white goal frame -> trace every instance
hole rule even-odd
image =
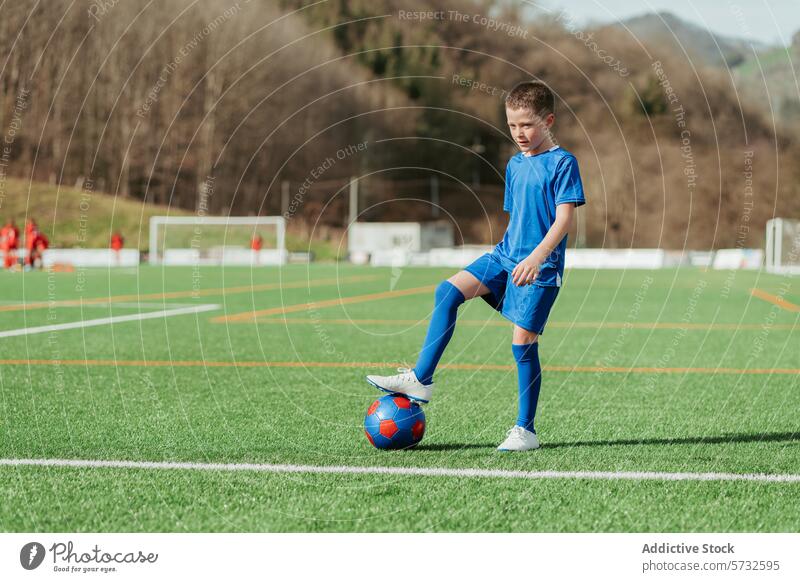
[[[788,274],[800,274],[800,256],[797,264],[784,264],[783,259],[783,244],[784,222],[788,219],[780,218],[775,218],[767,221],[766,226],[766,243],[765,262],[766,270],[771,273]],[[792,220],[792,222],[800,223],[800,220]]]
[[[228,217],[220,216],[152,216],[150,220],[149,245],[149,265],[223,265],[227,266],[238,265],[253,266],[282,265],[288,262],[288,252],[286,248],[286,219],[282,216],[251,216],[247,217],[237,216]],[[202,257],[199,249],[171,249],[173,257],[165,259],[158,247],[159,233],[160,229],[169,225],[198,226],[251,226],[255,229],[259,226],[274,226],[276,234],[276,247],[255,251],[249,248],[238,247],[227,250],[223,247],[218,257]]]

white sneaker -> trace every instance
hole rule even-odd
[[[540,445],[536,434],[520,426],[515,426],[507,431],[507,437],[497,450],[506,452],[511,451],[524,451],[538,449]]]
[[[398,368],[399,375],[387,376],[368,375],[366,378],[369,383],[383,391],[395,394],[401,394],[406,396],[410,399],[424,403],[428,403],[431,397],[432,391],[432,385],[423,385],[417,378],[413,370],[408,368]]]

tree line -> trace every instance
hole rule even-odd
[[[496,206],[507,160],[514,151],[505,127],[503,96],[517,81],[543,78],[557,93],[556,137],[579,158],[589,202],[584,210],[586,245],[697,248],[762,245],[763,223],[771,215],[799,216],[797,142],[769,117],[767,108],[738,94],[731,78],[614,27],[582,29],[565,13],[523,11],[521,3],[498,0],[334,0],[312,3],[301,1],[160,0],[156,3],[115,0],[24,2],[3,5],[0,21],[0,113],[4,137],[1,173],[193,210],[203,201],[214,214],[276,214],[285,210],[287,196],[296,206],[292,219],[342,228],[346,223],[346,183],[353,176],[363,180],[363,219],[395,220],[455,217],[466,242],[491,242],[503,225]],[[430,211],[430,177],[441,177],[440,213]],[[337,159],[336,152],[364,143],[363,151]],[[439,12],[440,18],[406,17],[418,12]]]

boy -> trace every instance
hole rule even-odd
[[[512,350],[518,369],[519,401],[517,422],[497,449],[501,451],[524,451],[540,448],[533,423],[542,379],[537,344],[562,282],[567,233],[576,207],[585,203],[577,162],[573,155],[556,145],[550,131],[554,121],[554,94],[542,82],[525,82],[516,86],[506,98],[506,114],[511,135],[520,150],[507,164],[504,209],[510,216],[510,221],[502,241],[495,248],[437,287],[433,314],[416,366],[412,369],[399,369],[400,374],[392,376],[367,376],[367,381],[383,391],[402,394],[424,403],[431,399],[433,373],[454,330],[459,304],[479,296],[513,323]]]

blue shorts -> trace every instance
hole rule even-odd
[[[527,330],[538,334],[542,334],[550,312],[559,291],[559,287],[533,285],[518,286],[514,284],[510,272],[505,270],[499,260],[489,252],[480,257],[464,269],[473,275],[491,291],[482,297],[485,301],[506,318],[515,324]]]

